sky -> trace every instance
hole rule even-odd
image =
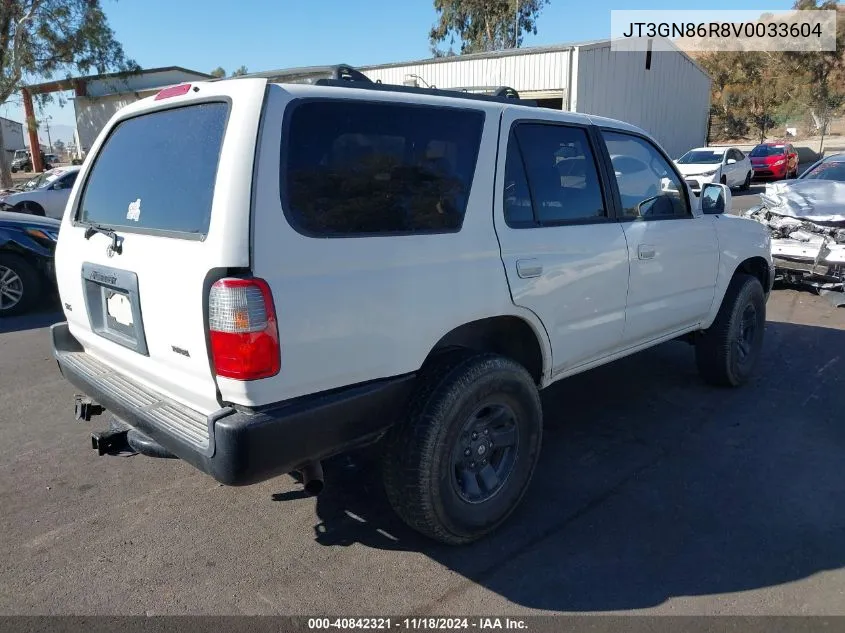
[[[430,58],[428,32],[438,17],[430,0],[101,0],[110,24],[127,55],[144,67],[179,66],[207,73],[221,65],[228,73],[244,64],[251,72],[289,67],[345,63],[356,66]],[[605,38],[610,34],[610,10],[699,8],[711,10],[741,9],[781,11],[791,9],[793,0],[711,0],[695,3],[684,0],[588,0],[550,0],[537,19],[537,34],[525,36],[524,46],[538,46]],[[69,102],[63,106],[49,105],[40,116],[50,116],[51,138],[71,141],[74,122],[73,104]],[[19,102],[0,105],[0,116],[23,121],[23,112]],[[46,134],[42,128],[40,135],[46,143]]]

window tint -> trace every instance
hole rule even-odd
[[[456,230],[461,227],[469,196],[479,148],[484,118],[483,112],[385,103],[367,103],[356,101],[309,101],[294,107],[286,127],[287,143],[283,151],[282,188],[285,213],[295,228],[311,234],[334,235],[423,232]]]
[[[649,142],[639,137],[623,133],[603,131],[603,135],[611,158],[625,216],[646,219],[655,219],[669,217],[684,217],[689,215],[688,204],[685,197],[682,182],[661,153]]]
[[[523,123],[516,126],[510,137],[505,177],[505,219],[510,226],[548,225],[563,222],[586,220],[605,216],[605,208],[598,174],[586,132],[580,128],[561,126]]]
[[[224,103],[207,103],[143,114],[119,123],[110,134],[96,158],[82,195],[79,220],[109,226],[161,230],[205,235],[208,230],[219,156],[229,107]]]

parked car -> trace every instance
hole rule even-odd
[[[753,175],[751,160],[743,151],[735,147],[717,147],[699,147],[688,151],[675,162],[693,192],[699,194],[703,185],[712,182],[716,182],[732,187],[738,187],[745,191],[749,188]]]
[[[33,167],[31,155],[29,151],[27,151],[21,156],[18,151],[10,164],[10,170],[14,173],[21,171],[32,171]],[[52,169],[53,163],[48,159],[48,155],[45,155],[42,151],[41,156],[42,163],[44,170]]]
[[[694,345],[699,371],[707,383],[739,387],[751,377],[763,341],[766,307],[772,276],[768,231],[758,223],[731,215],[731,189],[710,182],[696,199],[664,150],[645,131],[620,121],[537,107],[516,98],[341,80],[279,85],[260,77],[178,85],[124,107],[103,127],[67,206],[56,253],[58,285],[66,321],[52,326],[52,349],[62,373],[85,396],[74,403],[75,416],[86,421],[108,409],[119,421],[92,436],[99,454],[129,449],[146,455],[176,455],[228,485],[244,485],[299,470],[308,492],[323,488],[321,460],[376,441],[381,447],[384,486],[392,506],[408,525],[434,539],[458,545],[479,539],[501,525],[520,502],[532,478],[544,433],[539,391],[563,378],[679,337]],[[630,157],[648,172],[628,180],[624,163],[609,157]]]
[[[797,179],[767,185],[765,193],[761,195],[761,204],[750,209],[745,215],[768,227],[771,232],[771,247],[778,276],[793,282],[823,290],[836,290],[838,294],[829,296],[838,305],[845,304],[845,213],[845,154],[839,153],[816,162]]]
[[[79,172],[79,167],[72,166],[53,169],[37,176],[24,184],[21,191],[0,196],[0,210],[12,211],[61,219],[62,215],[70,193]]]
[[[54,251],[61,224],[58,220],[50,218],[41,218],[30,215],[0,211],[0,318],[23,313],[30,309],[47,289],[55,292]]]
[[[753,148],[749,154],[754,171],[754,178],[767,178],[782,179],[795,178],[798,173],[799,159],[798,154],[792,144],[775,142],[759,144]]]

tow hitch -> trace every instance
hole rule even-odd
[[[75,400],[74,411],[75,419],[79,421],[90,421],[92,417],[103,413],[105,409],[99,404],[84,396],[76,395]]]
[[[117,430],[112,429],[101,431],[96,433],[92,433],[92,448],[97,451],[100,456],[108,454],[116,454],[128,449],[127,434],[128,430]]]

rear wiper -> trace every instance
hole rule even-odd
[[[112,239],[110,250],[117,254],[122,254],[122,238],[113,230],[103,226],[102,225],[92,224],[85,229],[84,238],[87,240],[96,233],[104,234]]]

